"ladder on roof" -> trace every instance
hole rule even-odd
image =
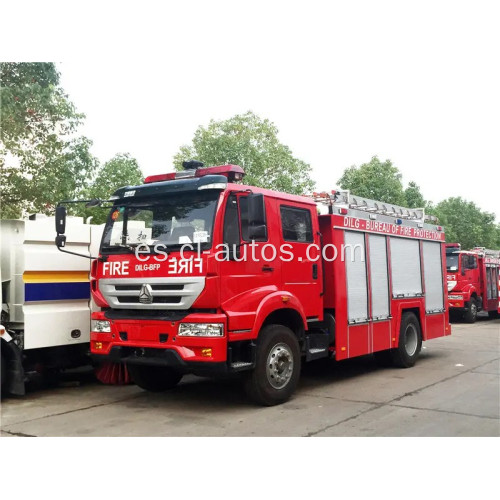
[[[500,250],[495,250],[487,249],[484,247],[475,247],[471,250],[474,252],[482,254],[487,257],[500,258]]]
[[[437,217],[425,214],[424,208],[407,208],[392,204],[361,197],[351,194],[349,190],[342,190],[336,191],[334,190],[329,193],[324,192],[320,193],[313,193],[311,196],[315,202],[325,204],[331,207],[336,206],[336,207],[356,209],[365,211],[370,213],[386,215],[409,220],[437,223],[438,221]]]

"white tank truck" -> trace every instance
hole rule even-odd
[[[57,370],[90,364],[89,352],[90,314],[93,306],[91,301],[89,278],[91,260],[59,251],[54,244],[55,232],[55,218],[35,214],[27,220],[0,220],[1,290],[0,349],[1,357],[1,382],[2,394],[24,395],[25,383],[33,373],[49,373]],[[68,217],[67,222],[68,243],[67,250],[86,255],[97,255],[104,225],[85,224],[82,217]],[[110,367],[100,367],[101,372],[111,372]]]

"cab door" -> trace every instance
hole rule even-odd
[[[225,211],[223,221],[223,230],[222,241],[229,249],[228,255],[220,263],[221,297],[222,308],[229,314],[229,330],[243,331],[251,329],[254,323],[256,312],[260,303],[265,296],[280,289],[281,281],[281,263],[277,253],[274,259],[269,246],[279,247],[279,238],[274,227],[276,219],[274,200],[264,196],[265,204],[265,213],[266,235],[253,241],[249,240],[248,221],[248,192],[230,193],[226,200]],[[268,260],[263,261],[263,254]]]
[[[283,289],[290,292],[298,298],[304,309],[307,319],[322,318],[322,270],[318,221],[315,206],[307,206],[285,202],[279,202],[279,220],[281,244],[292,255],[287,255],[284,251],[281,264]]]

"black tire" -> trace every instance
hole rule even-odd
[[[2,397],[5,393],[5,389],[7,380],[7,368],[6,359],[4,355],[0,351],[0,388]]]
[[[402,317],[400,330],[398,347],[390,351],[393,363],[396,367],[407,368],[414,366],[421,350],[422,342],[422,338],[420,325],[416,315],[412,312],[405,312]]]
[[[248,395],[254,402],[266,406],[272,406],[286,402],[296,389],[300,375],[301,359],[299,345],[296,335],[288,328],[282,325],[268,325],[262,329],[259,335],[256,358],[256,365],[254,370],[248,373],[245,382],[245,387]]]
[[[449,320],[453,322],[456,322],[461,321],[463,314],[461,311],[453,310],[455,309],[450,309],[449,312]]]
[[[183,375],[167,367],[148,366],[144,365],[127,364],[128,371],[133,382],[141,388],[150,392],[162,392],[174,388],[180,381]]]
[[[467,323],[475,323],[477,319],[477,314],[478,310],[477,303],[476,299],[472,297],[469,302],[468,306],[465,311],[463,317],[464,321]]]
[[[488,311],[488,315],[490,319],[496,319],[500,317],[498,311]]]

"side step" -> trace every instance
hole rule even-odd
[[[234,362],[230,364],[231,371],[237,372],[238,371],[242,371],[250,369],[254,367],[254,363],[250,362],[238,361],[239,362]]]
[[[329,356],[329,351],[330,337],[328,333],[309,333],[305,338],[305,354],[306,362],[312,361],[318,359],[324,358]]]

